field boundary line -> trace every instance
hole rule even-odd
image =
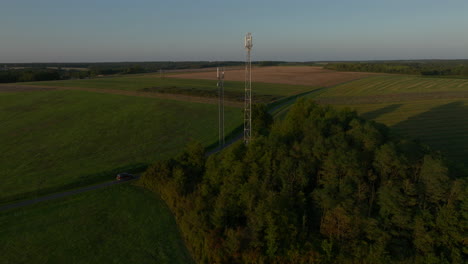
[[[199,97],[186,95],[173,94],[153,93],[144,92],[113,89],[88,88],[78,87],[71,87],[51,86],[29,85],[12,85],[18,89],[30,89],[29,92],[35,89],[39,90],[50,89],[61,90],[84,91],[98,93],[111,94],[140,97],[153,98],[165,99],[178,101],[198,103],[211,104],[218,104],[218,99],[216,98]],[[243,103],[239,102],[230,101],[226,100],[225,105],[232,107],[242,107]]]

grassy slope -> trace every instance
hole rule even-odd
[[[107,169],[127,162],[152,161],[157,158],[177,153],[189,136],[207,144],[216,138],[216,130],[209,129],[216,121],[216,107],[176,102],[165,102],[161,100],[65,91],[52,91],[38,93],[0,94],[0,122],[4,122],[6,130],[0,131],[0,144],[8,147],[4,153],[0,153],[0,166],[9,168],[8,172],[0,176],[5,183],[0,189],[0,193],[10,192],[16,193],[41,186],[69,181],[80,174]],[[0,224],[5,227],[0,234],[0,241],[9,241],[0,245],[3,263],[16,263],[191,263],[190,259],[182,243],[170,213],[159,199],[132,186],[122,185],[95,192],[86,193],[59,200],[0,213]],[[70,84],[64,82],[63,86],[73,86],[136,90],[153,85],[185,85],[192,87],[195,82],[202,89],[212,89],[214,81],[200,81],[167,79],[165,83],[154,84],[153,79],[140,82],[124,78],[112,84],[115,80],[101,79],[96,82]],[[263,93],[287,96],[310,90],[310,87],[267,84],[255,84],[255,88]],[[241,122],[240,110],[226,108],[226,132]],[[243,91],[243,83],[226,83],[227,89]],[[11,179],[7,176],[18,174],[23,176]],[[51,175],[57,176],[56,183],[52,181]],[[174,122],[167,122],[171,117],[175,117]],[[21,187],[11,191],[13,185]],[[8,163],[15,157],[13,165]],[[63,85],[57,81],[53,85]]]
[[[205,80],[166,78],[161,79],[156,75],[140,75],[138,76],[133,76],[106,78],[100,78],[84,80],[51,81],[47,82],[21,83],[21,84],[67,87],[100,88],[98,89],[117,89],[137,91],[144,88],[157,87],[168,87],[175,86],[181,88],[194,88],[202,90],[216,90],[216,80]],[[311,90],[315,87],[296,85],[279,84],[263,83],[255,83],[251,85],[254,87],[253,92],[255,94],[282,96],[288,96]],[[225,91],[244,92],[244,82],[226,81],[225,86]]]
[[[195,139],[207,145],[217,140],[217,106],[166,100],[76,91],[44,91],[42,92],[0,93],[0,145],[3,149],[0,153],[0,199],[40,189],[55,187],[83,179],[83,176],[113,169],[130,164],[152,162],[157,159],[170,156],[179,152],[190,139]],[[241,110],[226,107],[226,132],[231,130],[241,123]]]
[[[372,77],[347,83],[325,90],[318,95],[314,94],[310,96],[316,98],[351,96],[349,97],[372,95],[401,94],[401,101],[396,97],[392,98],[385,103],[365,104],[340,104],[339,106],[355,109],[365,117],[386,124],[402,134],[419,139],[434,149],[442,151],[449,159],[463,163],[468,164],[468,118],[468,102],[467,98],[416,100],[410,100],[404,94],[417,92],[422,93],[452,91],[468,91],[468,80],[457,79],[431,78],[412,76],[398,76],[384,76]]]
[[[451,91],[468,91],[468,80],[461,79],[432,78],[415,76],[395,75],[387,75],[385,76],[378,76],[366,78],[333,87],[324,91],[321,95],[322,97],[337,96],[357,96],[378,95],[406,93],[446,92]]]
[[[18,209],[14,209],[4,212],[0,212],[0,224],[2,228],[0,234],[0,241],[1,263],[157,263],[191,263],[192,261],[181,239],[171,213],[161,200],[148,191],[126,184],[121,184],[97,191],[93,191]]]
[[[358,105],[350,105],[349,107],[356,110],[365,117],[385,124],[393,128],[398,133],[419,139],[433,148],[441,151],[449,158],[468,165],[468,117],[468,99],[462,99],[460,100],[434,100],[416,101],[401,103],[372,104]]]

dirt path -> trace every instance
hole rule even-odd
[[[327,87],[350,81],[372,76],[379,75],[375,73],[355,72],[341,72],[323,69],[322,67],[310,66],[275,66],[273,67],[254,67],[252,70],[252,81],[256,82],[273,83],[299,85],[305,85],[319,87]],[[176,74],[172,74],[168,77],[174,78],[197,79],[207,79],[212,80],[216,79],[216,75],[212,73],[217,70],[215,69],[209,72],[200,72]],[[226,69],[225,81],[244,81],[245,75],[244,69]]]
[[[210,104],[218,104],[218,98],[213,98],[190,96],[186,95],[172,94],[154,93],[134,91],[111,89],[86,88],[78,87],[61,87],[49,86],[15,85],[0,85],[0,92],[4,91],[9,92],[32,91],[62,90],[70,90],[85,91],[99,93],[113,94],[131,96],[154,98],[166,99],[173,100],[191,102]],[[244,104],[242,102],[225,101],[226,106],[236,107],[240,107]]]
[[[0,211],[2,211],[21,207],[34,204],[41,202],[62,198],[72,195],[89,191],[103,188],[117,184],[124,183],[124,182],[133,181],[134,179],[131,180],[119,181],[116,180],[95,185],[85,187],[81,188],[53,194],[45,196],[14,203],[4,205],[0,206]]]

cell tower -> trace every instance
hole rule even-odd
[[[218,80],[217,84],[218,88],[219,106],[218,105],[219,111],[219,143],[220,149],[224,146],[225,142],[224,129],[224,81],[224,67],[218,67],[217,70],[217,80]]]
[[[245,75],[245,94],[244,117],[244,143],[247,144],[251,141],[251,134],[252,124],[251,117],[252,109],[251,105],[252,101],[251,84],[251,50],[253,45],[252,40],[252,33],[247,33],[245,37],[245,48],[247,52],[246,56]]]

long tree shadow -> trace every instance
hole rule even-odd
[[[382,115],[395,111],[397,109],[403,105],[401,104],[393,104],[376,110],[364,113],[361,115],[363,118],[370,119],[372,120],[377,118]]]
[[[401,134],[417,139],[431,147],[434,150],[439,150],[450,160],[464,164],[468,164],[468,107],[462,102],[458,101],[433,108],[428,111],[418,115],[411,117],[406,120],[396,124],[392,127]]]

